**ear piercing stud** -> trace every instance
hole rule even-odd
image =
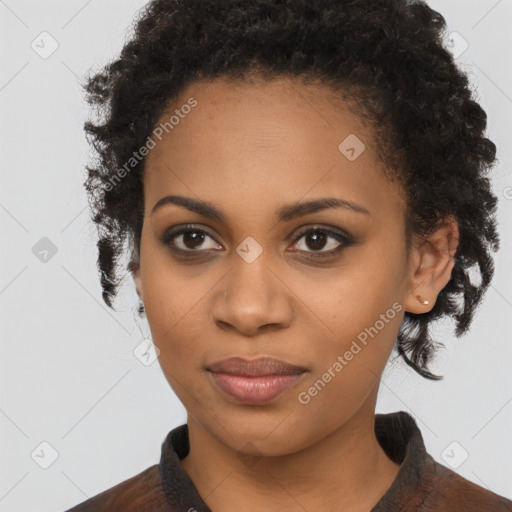
[[[425,305],[429,304],[429,301],[427,300],[422,300],[420,296],[418,294],[416,297],[421,304]]]

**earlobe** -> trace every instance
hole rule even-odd
[[[129,265],[129,269],[132,275],[135,285],[137,294],[142,302],[144,302],[142,291],[140,271],[140,264],[132,261]]]
[[[455,261],[454,257],[458,246],[459,234],[457,223],[455,219],[451,217],[440,224],[436,231],[412,249],[414,253],[412,263],[409,292],[404,303],[404,309],[412,313],[419,314],[426,313],[434,307],[438,294],[450,280]]]

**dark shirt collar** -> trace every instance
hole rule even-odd
[[[400,510],[401,506],[412,501],[423,500],[422,496],[428,492],[434,461],[426,451],[421,433],[413,417],[403,411],[387,414],[375,414],[375,432],[378,441],[390,459],[399,464],[400,468],[392,485],[373,508],[371,512],[381,512],[393,510]],[[162,444],[162,453],[159,468],[163,488],[168,502],[176,512],[186,512],[193,510],[200,512],[211,512],[200,496],[191,479],[179,463],[189,452],[188,424],[184,424],[171,430]]]

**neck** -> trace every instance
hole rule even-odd
[[[299,451],[284,455],[247,458],[222,442],[206,430],[191,417],[188,418],[190,452],[181,462],[183,468],[191,478],[199,493],[212,511],[230,512],[242,509],[247,512],[278,509],[283,512],[305,510],[350,510],[356,512],[369,512],[395,479],[399,466],[388,458],[376,439],[374,431],[375,402],[362,408],[344,424],[317,442]]]

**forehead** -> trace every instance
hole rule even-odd
[[[144,182],[145,200],[149,209],[164,194],[183,193],[219,203],[223,200],[246,209],[253,205],[257,214],[257,205],[297,201],[306,196],[316,197],[335,194],[348,200],[378,204],[389,200],[394,188],[383,177],[371,130],[357,114],[351,111],[348,104],[329,89],[319,85],[304,85],[288,77],[266,82],[259,80],[248,82],[219,79],[209,82],[196,82],[187,87],[168,107],[155,125],[161,134],[146,158]]]

